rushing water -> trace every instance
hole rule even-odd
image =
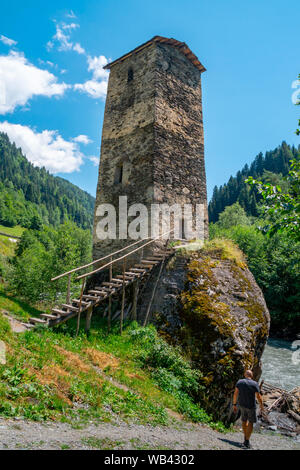
[[[266,382],[280,387],[287,390],[291,390],[295,387],[300,386],[300,357],[299,350],[296,354],[296,347],[300,347],[300,341],[298,340],[296,345],[294,342],[294,348],[292,348],[293,343],[287,341],[275,339],[269,339],[262,357],[262,377]]]

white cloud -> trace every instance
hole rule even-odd
[[[70,12],[66,14],[66,17],[72,18],[76,18],[76,16],[72,10]]]
[[[94,57],[88,56],[87,60],[88,62],[88,71],[92,71],[94,80],[95,79],[108,79],[108,75],[109,75],[108,71],[103,69],[103,68],[106,64],[107,66],[108,60],[105,56],[101,55],[97,57]]]
[[[89,80],[82,84],[75,84],[73,89],[78,90],[84,92],[91,96],[91,97],[96,99],[99,98],[105,98],[107,90],[107,83],[108,82],[104,81],[99,82],[95,80]]]
[[[6,37],[7,36],[1,35],[0,36],[0,41],[7,45],[11,47],[12,46],[16,45],[17,43],[18,42],[14,40]]]
[[[46,45],[47,50],[49,51],[54,47],[54,43],[52,41],[48,41]]]
[[[74,29],[79,28],[79,24],[77,23],[73,23],[67,24],[63,23],[62,26],[62,28],[66,30],[70,30]]]
[[[88,159],[96,166],[98,166],[99,162],[99,157],[93,156],[89,156]]]
[[[44,167],[52,173],[71,173],[79,169],[83,161],[83,156],[77,144],[71,141],[67,141],[62,138],[57,131],[44,130],[40,134],[29,127],[5,122],[0,123],[0,130],[8,134],[9,137],[17,146],[22,148],[23,152],[32,163],[39,167]]]
[[[48,42],[46,46],[48,50],[52,49],[57,42],[58,44],[58,51],[70,51],[72,50],[80,54],[85,54],[85,50],[78,42],[74,44],[71,39],[71,34],[73,30],[79,28],[79,24],[75,23],[65,24],[67,23],[56,23],[56,32],[52,39]]]
[[[64,83],[57,83],[57,78],[51,73],[46,70],[40,69],[29,62],[22,54],[16,52],[12,52],[8,55],[4,56],[0,56],[0,114],[4,114],[8,112],[12,112],[17,106],[26,104],[32,97],[40,95],[50,97],[63,95],[66,90],[70,86]]]
[[[49,66],[53,68],[56,68],[57,70],[58,66],[52,62],[47,60],[45,61],[39,58],[38,61],[40,65],[45,66]]]
[[[56,24],[56,34],[53,36],[53,40],[57,41],[59,44],[59,50],[67,51],[68,50],[72,50],[73,45],[71,41],[70,43],[70,35],[65,33],[60,25]]]
[[[79,54],[85,54],[85,49],[83,48],[82,47],[79,43],[75,43],[74,47],[73,45],[73,50],[77,52]]]
[[[78,135],[77,137],[73,138],[73,141],[84,144],[88,145],[86,144],[92,143],[92,140],[86,135]]]
[[[73,89],[81,91],[86,93],[95,99],[100,98],[104,99],[107,92],[107,88],[109,73],[108,71],[102,68],[108,63],[107,57],[100,55],[102,56],[96,57],[87,56],[88,66],[88,70],[92,72],[92,79],[89,80],[82,84],[75,84]]]

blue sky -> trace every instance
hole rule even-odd
[[[4,0],[1,4],[0,31],[0,130],[4,130],[23,148],[29,159],[38,165],[44,165],[53,173],[69,180],[94,195],[96,188],[107,75],[101,67],[109,60],[113,60],[156,35],[171,37],[186,42],[208,70],[202,75],[206,165],[209,197],[214,186],[223,184],[245,164],[251,162],[259,152],[273,149],[284,140],[297,146],[300,142],[294,133],[300,109],[292,103],[292,94],[300,90],[300,84],[295,82],[300,72],[299,33],[300,1],[262,0],[242,1],[226,0],[153,0],[149,2],[134,0],[96,0],[10,1]]]

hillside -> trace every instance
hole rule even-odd
[[[23,302],[0,291],[0,339],[6,342],[6,364],[0,365],[0,416],[11,417],[21,416],[38,421],[50,420],[68,422],[78,426],[96,418],[101,422],[115,422],[121,419],[142,423],[168,425],[176,416],[188,421],[205,423],[223,431],[224,425],[213,421],[198,404],[194,402],[191,391],[195,391],[198,386],[197,380],[199,375],[192,367],[188,359],[181,355],[179,349],[168,345],[157,333],[153,326],[141,327],[134,322],[126,325],[122,337],[116,324],[111,334],[107,335],[106,323],[98,315],[93,318],[93,326],[88,338],[81,329],[79,336],[75,337],[76,319],[70,321],[65,325],[51,330],[43,328],[16,333],[15,327],[17,320],[33,314],[33,308]]]
[[[219,187],[215,186],[213,191],[213,195],[208,207],[209,215],[209,221],[214,223],[218,221],[219,215],[224,210],[226,206],[230,206],[237,202],[242,206],[248,216],[258,216],[258,209],[259,197],[255,189],[244,183],[245,179],[250,176],[262,179],[267,182],[271,182],[274,184],[279,184],[284,188],[284,181],[281,179],[288,174],[291,159],[296,157],[300,150],[300,145],[298,148],[292,147],[284,142],[275,149],[271,151],[266,152],[264,157],[262,153],[259,153],[251,164],[250,167],[246,164],[241,171],[238,171],[235,177],[231,176],[227,183]]]
[[[108,336],[100,323],[95,323],[89,339],[81,335],[75,338],[63,332],[42,330],[16,333],[11,331],[7,318],[0,315],[0,338],[4,338],[7,346],[7,363],[0,366],[0,449],[51,449],[56,450],[81,449],[100,450],[125,449],[137,450],[198,449],[239,449],[242,436],[236,432],[238,428],[227,430],[219,423],[213,423],[206,413],[186,397],[182,387],[190,385],[193,379],[188,362],[179,356],[178,352],[159,339],[153,327],[142,328],[134,324],[128,325],[122,337],[114,331]],[[253,435],[253,443],[256,449],[299,449],[299,444],[287,437],[260,432]],[[166,362],[166,352],[169,358]]]
[[[11,227],[18,224],[24,227],[35,228],[41,223],[56,226],[68,219],[72,220],[79,226],[86,229],[91,228],[93,219],[94,198],[86,192],[64,179],[50,174],[45,168],[39,168],[30,163],[23,154],[21,149],[16,147],[9,139],[6,133],[0,133],[0,224]]]

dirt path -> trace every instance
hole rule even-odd
[[[221,433],[217,432],[205,426],[179,423],[171,427],[156,427],[125,423],[121,422],[117,425],[109,423],[91,423],[83,429],[74,429],[69,424],[61,423],[38,423],[20,420],[0,418],[0,449],[50,449],[54,450],[75,449],[124,449],[128,450],[135,449],[166,449],[177,450],[182,449],[197,450],[208,449],[212,450],[227,449],[239,450],[242,437],[241,432]],[[278,435],[261,433],[253,433],[252,444],[254,449],[300,450],[300,440],[296,441],[290,438]]]
[[[74,429],[71,425],[64,423],[39,423],[17,419],[8,419],[0,418],[0,449],[49,449],[53,450],[82,449],[115,449],[138,450],[146,449],[157,450],[161,449],[178,450],[227,450],[241,450],[242,435],[240,431],[225,433],[220,433],[206,426],[185,423],[182,416],[171,410],[167,410],[169,415],[176,420],[174,425],[168,427],[132,424],[119,421],[115,423],[92,422],[84,428]],[[269,449],[280,450],[300,450],[300,435],[297,440],[270,432],[255,432],[252,437],[251,442],[254,449],[265,450]],[[127,386],[106,375],[100,368],[94,366],[95,370],[104,378],[123,390],[130,390]],[[13,331],[19,332],[23,326],[18,320],[12,318],[8,315]],[[136,391],[131,390],[135,395]]]

